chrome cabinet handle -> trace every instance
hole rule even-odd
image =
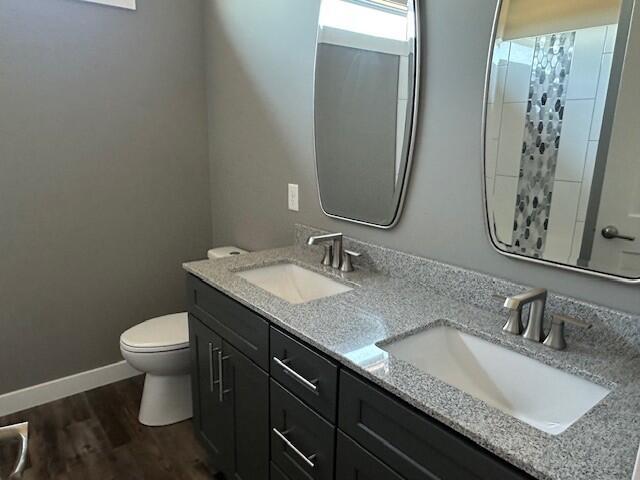
[[[609,239],[620,239],[628,241],[635,241],[637,237],[626,235],[620,234],[618,228],[612,225],[603,228],[601,233],[604,238]]]
[[[218,369],[219,373],[218,377],[218,386],[219,394],[218,392],[219,399],[219,403],[222,403],[224,399],[224,395],[230,392],[232,389],[224,389],[223,362],[229,359],[231,357],[228,355],[223,357],[223,353],[221,349],[218,349]]]
[[[287,432],[282,433],[278,429],[274,428],[271,430],[284,442],[286,446],[290,449],[298,456],[311,468],[315,468],[315,463],[314,465],[313,461],[316,457],[316,453],[308,457],[304,454],[289,441],[286,436]]]
[[[214,348],[212,343],[209,341],[209,349],[208,353],[209,357],[209,374],[210,392],[213,393],[214,391],[214,386],[216,382],[214,375],[213,352],[217,352],[221,349],[218,348]]]
[[[307,388],[317,393],[318,389],[317,384],[316,386],[317,380],[314,379],[310,381],[305,378],[287,365],[288,359],[282,360],[274,356],[273,359],[276,364],[282,368],[285,374],[289,375]]]
[[[217,355],[218,353],[218,377],[219,381],[218,385],[219,389],[219,402],[222,403],[223,401],[223,368],[222,351],[218,349]]]
[[[0,442],[7,440],[13,440],[18,439],[20,442],[19,456],[14,467],[8,478],[10,480],[21,478],[26,465],[28,449],[28,422],[4,427],[0,427]]]

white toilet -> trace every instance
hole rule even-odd
[[[161,426],[179,422],[192,417],[192,411],[190,369],[190,356],[187,312],[183,312],[150,319],[127,330],[120,336],[120,349],[124,359],[134,368],[146,374],[138,421],[147,426]]]
[[[120,348],[123,358],[134,368],[146,374],[138,421],[147,426],[162,426],[183,421],[192,417],[192,411],[188,317],[187,312],[183,312],[150,319],[127,330],[120,336]],[[242,254],[247,252],[236,247],[221,247],[208,250],[208,258],[212,260]]]

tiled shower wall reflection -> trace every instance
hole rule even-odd
[[[580,250],[595,158],[597,150],[617,28],[612,25],[577,30],[570,76],[567,89],[561,140],[553,185],[553,194],[543,258],[555,261],[575,263]],[[505,243],[511,243],[514,224],[514,209],[521,164],[523,137],[536,37],[501,42],[496,48],[489,95],[487,119],[487,190],[489,194],[490,211],[494,212],[497,237]]]
[[[576,32],[546,35],[537,37],[531,76],[525,122],[514,218],[513,235],[510,242],[512,251],[537,258],[541,258],[546,250],[547,229],[552,201],[561,138],[567,91],[572,63]]]

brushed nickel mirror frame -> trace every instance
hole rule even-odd
[[[415,20],[415,37],[414,41],[415,51],[414,90],[414,97],[412,105],[411,126],[409,130],[409,141],[406,160],[402,174],[401,189],[393,219],[390,224],[377,224],[353,218],[332,214],[327,211],[323,205],[318,172],[318,163],[316,145],[315,110],[317,57],[320,34],[319,27],[316,37],[313,74],[312,103],[312,141],[316,183],[319,202],[322,211],[327,217],[385,230],[395,227],[399,221],[404,208],[415,151],[415,144],[419,112],[421,69],[422,37],[421,14],[420,0],[407,0],[413,4]]]
[[[566,264],[549,260],[539,259],[503,250],[499,246],[499,242],[491,226],[486,179],[487,124],[488,106],[493,57],[501,13],[504,0],[498,0],[494,17],[487,60],[482,112],[481,141],[482,168],[481,177],[482,187],[481,192],[485,229],[493,249],[502,255],[514,259],[521,260],[549,267],[555,267],[567,271],[585,274],[630,285],[640,285],[640,277],[635,278],[627,277]],[[616,56],[622,56],[618,73],[612,71],[609,92],[607,96],[603,125],[607,125],[610,131],[615,112],[616,102],[611,101],[612,97],[618,98],[618,90],[621,78],[621,73],[629,39],[631,22],[636,6],[636,0],[622,0],[618,28],[618,33],[614,55],[614,66],[616,62]],[[624,49],[619,49],[624,41]]]

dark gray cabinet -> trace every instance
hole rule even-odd
[[[226,440],[233,453],[227,464],[226,470],[222,469],[228,479],[241,480],[268,479],[269,472],[269,404],[268,400],[269,376],[236,349],[223,342],[223,356],[226,360],[223,365],[223,375],[221,385],[223,396],[223,411],[227,413],[233,426]]]
[[[222,350],[222,339],[206,327],[193,316],[189,314],[189,327],[190,345],[192,360],[192,387],[194,414],[193,421],[196,434],[204,445],[208,448],[214,464],[222,470],[228,467],[229,460],[232,456],[231,445],[228,441],[228,436],[232,429],[228,404],[220,403],[218,397],[218,375],[216,362],[218,355]]]
[[[340,377],[339,428],[381,461],[407,480],[494,480],[523,480],[531,478],[490,454],[431,418],[410,408],[380,389],[342,369]]]
[[[291,480],[333,480],[335,439],[335,427],[313,411],[300,400],[287,391],[272,379],[271,384],[271,455],[273,463]]]
[[[321,355],[290,336],[272,327],[270,336],[271,366],[271,376],[329,421],[334,424],[336,420],[338,371],[338,365]]]
[[[188,310],[207,326],[267,372],[269,368],[269,326],[268,322],[242,305],[218,291],[192,275],[188,275],[187,284]]]
[[[403,480],[403,478],[386,465],[377,459],[363,448],[348,437],[343,432],[338,432],[337,442],[336,471],[336,479],[343,480]]]
[[[271,475],[270,480],[290,480],[281,470],[272,463],[271,466],[271,472],[270,470]]]
[[[392,395],[353,373],[293,336],[269,325],[263,318],[193,276],[187,277],[195,432],[210,452],[213,464],[230,480],[531,480],[528,476],[445,426],[407,405]]]
[[[265,320],[190,274],[187,279],[190,338],[192,354],[192,389],[194,408],[194,427],[197,435],[210,452],[213,464],[227,479],[242,480],[269,479],[269,403],[268,348],[269,324]]]
[[[269,468],[269,441],[268,374],[203,324],[195,316],[189,315],[189,323],[192,358],[192,390],[194,406],[194,427],[197,435],[210,452],[213,464],[229,479],[242,480],[267,479]]]

